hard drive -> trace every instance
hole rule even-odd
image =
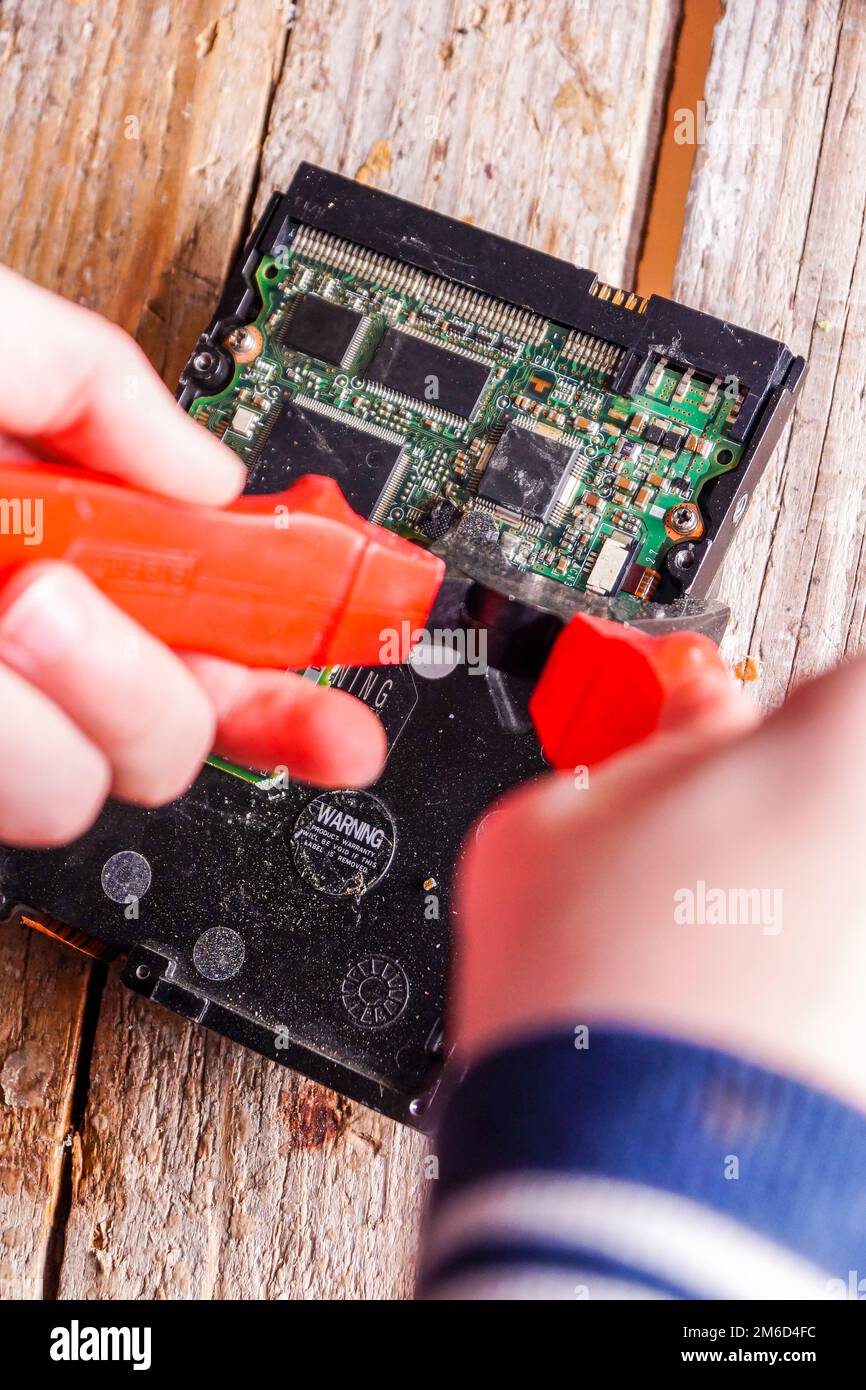
[[[405,1122],[426,1126],[435,1114],[446,1055],[445,1018],[450,961],[450,889],[462,839],[498,794],[546,767],[527,712],[539,637],[556,611],[606,609],[659,620],[685,613],[720,635],[703,600],[796,398],[805,365],[781,343],[657,296],[645,298],[601,283],[593,273],[304,163],[285,194],[273,194],[180,378],[179,404],[246,461],[249,493],[277,492],[306,471],[333,476],[357,512],[447,556],[451,567],[426,638],[411,663],[381,668],[309,670],[307,678],[350,690],[377,712],[389,737],[388,763],[377,785],[364,791],[318,790],[290,781],[281,769],[248,769],[213,758],[187,793],[169,806],[148,810],[111,800],[90,832],[60,851],[2,850],[0,877],[6,908],[87,949],[90,938],[124,955],[123,980],[151,999]]]

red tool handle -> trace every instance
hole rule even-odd
[[[350,665],[382,664],[386,635],[423,627],[445,571],[442,561],[407,541],[361,519],[350,509],[334,480],[316,476],[301,477],[286,493],[241,498],[225,509],[190,504],[140,492],[83,470],[11,464],[0,472],[0,580],[26,562],[52,557],[74,563],[111,599],[157,637],[174,647],[198,650],[253,666],[292,668],[335,663]]]
[[[577,615],[558,636],[530,701],[530,712],[547,759],[561,770],[592,766],[644,739],[657,730],[667,702],[677,689],[701,674],[725,675],[726,669],[712,640],[689,630],[662,636],[652,636],[612,621]]]

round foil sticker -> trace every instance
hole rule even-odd
[[[328,791],[314,798],[299,815],[292,833],[291,847],[296,867],[305,881],[318,891],[337,897],[360,897],[381,880],[390,866],[395,846],[395,826],[383,802],[370,793],[355,791]]]
[[[101,883],[104,893],[113,901],[120,904],[127,904],[131,898],[139,899],[146,894],[151,885],[152,878],[150,865],[146,858],[136,851],[122,850],[112,855],[103,865],[101,873]]]
[[[193,962],[199,974],[207,979],[215,981],[224,981],[234,977],[241,970],[245,956],[245,948],[243,940],[239,934],[231,928],[214,927],[205,931],[196,941],[193,950]]]

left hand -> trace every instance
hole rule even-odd
[[[262,771],[284,765],[293,777],[321,785],[363,785],[375,779],[384,761],[387,740],[377,716],[353,696],[317,686],[299,675],[249,669],[205,655],[170,651],[109,601],[81,572],[68,564],[37,560],[16,571],[0,592],[0,842],[45,847],[75,838],[93,821],[108,793],[148,806],[170,801],[189,787],[210,749]],[[180,410],[140,350],[126,334],[97,315],[54,296],[0,266],[0,300],[5,328],[0,344],[0,460],[58,460],[104,471],[141,489],[203,504],[226,505],[242,490],[246,473],[239,459]]]

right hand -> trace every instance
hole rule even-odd
[[[511,1038],[554,1028],[606,1022],[674,1035],[737,1052],[866,1108],[866,910],[863,885],[866,829],[866,660],[860,659],[800,688],[783,708],[761,722],[733,684],[690,693],[671,729],[591,773],[588,790],[577,790],[571,773],[550,774],[510,793],[471,831],[458,894],[457,974],[452,1031],[463,1055],[472,1060]],[[738,925],[684,924],[674,918],[678,892],[696,889],[699,881],[731,898],[740,890],[765,890],[764,909],[757,922]]]

